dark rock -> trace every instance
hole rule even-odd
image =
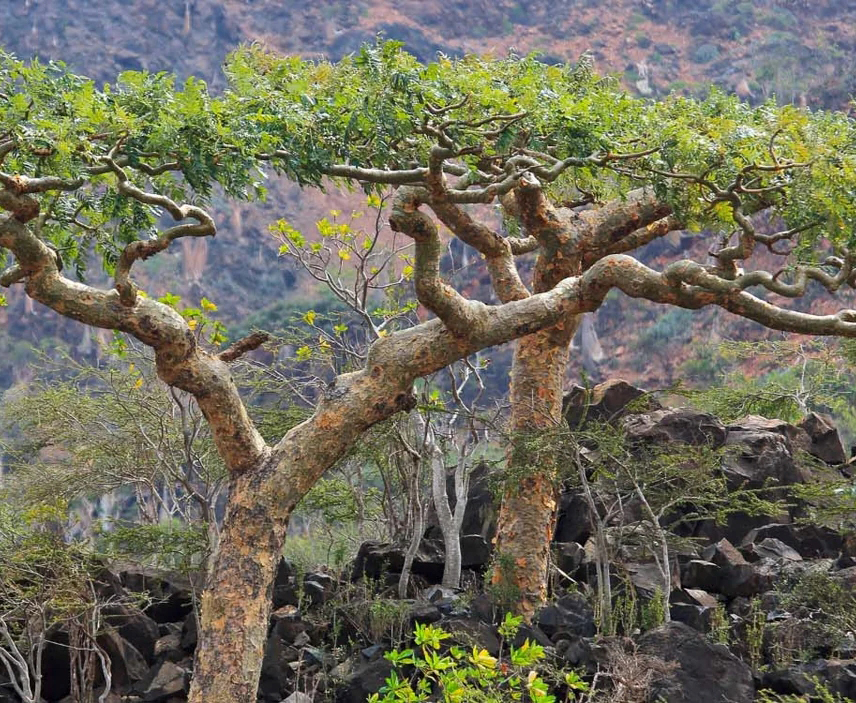
[[[492,597],[486,593],[478,593],[472,600],[470,604],[470,611],[472,616],[487,624],[495,624],[497,619],[498,609]]]
[[[816,678],[834,694],[845,700],[856,700],[856,659],[818,659],[789,669],[765,673],[761,682],[763,687],[784,695],[810,695],[816,693],[816,687],[811,679]]]
[[[639,641],[638,653],[658,657],[667,662],[676,662],[680,666],[655,683],[653,699],[660,695],[666,703],[751,703],[754,699],[754,686],[751,672],[748,666],[731,654],[725,646],[712,644],[702,635],[683,623],[673,622],[644,634]]]
[[[808,434],[810,442],[808,449],[809,453],[829,464],[838,465],[845,463],[847,459],[845,451],[837,430],[831,418],[826,415],[810,412],[797,426]]]
[[[111,670],[113,688],[118,691],[126,692],[136,683],[146,678],[149,668],[146,660],[143,656],[131,643],[126,640],[114,628],[108,628],[98,636],[97,641],[109,658]]]
[[[643,390],[635,387],[622,379],[613,379],[600,384],[589,390],[580,386],[575,386],[563,396],[563,414],[571,429],[577,429],[582,422],[593,421],[614,421],[623,416],[626,406],[633,401],[646,394]],[[659,404],[651,397],[647,401],[647,407],[651,409],[660,408]]]
[[[797,551],[780,540],[768,537],[757,543],[753,542],[740,548],[740,550],[748,562],[756,562],[764,558],[776,560],[795,561],[800,561],[803,559]]]
[[[743,540],[742,547],[753,543],[759,544],[768,538],[776,539],[795,550],[803,559],[832,558],[837,557],[843,546],[843,540],[840,534],[828,528],[811,525],[798,526],[790,524],[773,523],[750,530]]]
[[[557,567],[566,574],[573,575],[584,559],[585,554],[584,549],[579,543],[573,542],[555,543],[555,550],[554,559]]]
[[[271,630],[270,637],[278,637],[288,644],[295,643],[297,636],[301,633],[306,632],[307,626],[298,612],[291,606],[286,606],[285,608],[272,614],[273,626]]]
[[[313,580],[306,580],[303,585],[303,589],[304,595],[308,598],[310,603],[314,606],[322,605],[328,601],[333,594],[329,591],[321,584]]]
[[[520,626],[511,643],[515,648],[519,648],[527,641],[531,644],[537,644],[543,647],[552,647],[554,643],[539,627],[525,624]]]
[[[361,654],[356,654],[334,668],[330,673],[334,682],[335,698],[336,703],[365,703],[371,694],[376,692],[384,685],[386,677],[392,672],[392,664],[382,657],[368,661]]]
[[[423,590],[421,596],[427,601],[433,604],[456,599],[457,595],[455,591],[451,589],[436,585],[433,585]]]
[[[686,588],[682,589],[677,589],[671,592],[670,597],[670,603],[675,604],[685,604],[698,606],[706,608],[715,608],[719,602],[715,596],[705,590],[697,589]]]
[[[692,604],[678,603],[670,605],[670,614],[672,621],[682,623],[701,633],[705,633],[710,630],[711,608]]]
[[[717,591],[729,597],[740,596],[751,596],[768,589],[773,579],[773,573],[747,562],[740,552],[727,540],[722,540],[717,543],[706,548],[703,553],[703,557],[721,568],[721,579]]]
[[[726,428],[714,415],[684,408],[667,408],[648,413],[628,416],[621,422],[630,442],[656,443],[656,444],[676,442],[697,446],[706,445],[716,448],[722,447],[726,440]]]
[[[585,544],[591,534],[591,514],[588,504],[581,494],[575,491],[565,491],[559,496],[556,526],[553,537],[554,541],[560,543],[574,543]]]
[[[556,654],[564,660],[570,667],[588,667],[592,662],[592,650],[589,638],[577,636],[570,636],[556,641],[555,648]]]
[[[160,573],[151,572],[144,569],[123,571],[119,575],[119,579],[124,589],[137,593],[146,593],[152,598],[152,603],[145,610],[145,614],[158,624],[180,622],[193,610],[193,597],[190,586],[182,577],[176,574],[168,574],[168,580]]]
[[[151,664],[154,660],[154,646],[160,635],[159,626],[154,620],[138,610],[122,604],[116,604],[105,607],[104,614],[107,622],[118,629],[120,635],[128,642],[133,645],[140,654]]]
[[[169,661],[164,661],[156,664],[149,671],[145,678],[138,682],[134,689],[144,703],[156,703],[167,699],[172,696],[186,691],[189,683],[189,675],[186,670]]]
[[[479,620],[469,617],[453,617],[443,621],[443,628],[453,636],[453,642],[468,646],[477,646],[486,650],[493,656],[497,656],[500,649],[500,641],[499,636],[495,628]]]
[[[319,648],[306,646],[301,651],[301,656],[303,660],[308,666],[320,668],[326,670],[332,669],[335,664],[335,659],[331,653]]]
[[[711,562],[703,560],[692,560],[684,566],[682,573],[682,583],[686,588],[699,589],[706,591],[719,592],[723,576],[722,570],[719,566]]]
[[[290,682],[295,674],[289,664],[298,661],[301,652],[278,636],[272,635],[268,640],[266,644],[259,683],[259,697],[264,701],[271,703],[279,703],[290,689]]]
[[[460,544],[462,559],[462,568],[477,569],[482,569],[487,566],[491,559],[492,551],[492,547],[488,541],[480,534],[463,534],[460,539]]]
[[[351,579],[355,581],[364,578],[379,580],[385,574],[389,572],[400,573],[404,564],[404,550],[390,544],[376,541],[367,541],[360,546],[353,565]]]
[[[155,659],[167,659],[174,662],[177,662],[184,658],[185,654],[181,647],[181,631],[165,635],[155,643],[154,652]]]
[[[298,605],[298,598],[297,591],[292,582],[292,578],[294,575],[294,566],[282,556],[278,564],[273,586],[272,606],[274,611],[287,605]]]
[[[561,597],[554,603],[548,605],[537,613],[535,621],[544,633],[554,641],[558,639],[560,635],[591,637],[596,633],[594,614],[591,606],[582,594],[572,593]]]
[[[42,671],[50,672],[50,676],[43,676],[42,696],[49,701],[57,701],[68,695],[71,690],[71,668],[69,654],[69,641],[67,632],[57,626],[52,626],[46,634],[46,643],[42,653]]]
[[[438,622],[442,618],[442,614],[439,608],[431,602],[416,602],[410,609],[408,613],[408,620],[412,628],[416,623],[427,624]]]
[[[181,648],[187,652],[191,652],[195,650],[198,637],[197,618],[195,612],[191,612],[185,619],[181,631]]]
[[[791,427],[795,434],[798,430],[794,426],[778,421],[755,416],[749,416],[729,426],[725,444],[729,449],[724,460],[723,468],[731,489],[739,488],[758,489],[773,486],[785,486],[804,482],[805,478],[794,462],[792,441],[789,435]]]

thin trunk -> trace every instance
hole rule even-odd
[[[560,326],[535,333],[518,341],[514,354],[510,392],[511,404],[511,427],[515,435],[509,457],[509,473],[517,484],[508,486],[503,497],[497,528],[496,559],[492,581],[496,585],[508,590],[507,596],[518,613],[529,620],[546,600],[550,545],[555,524],[555,447],[539,445],[533,453],[530,446],[539,444],[561,424],[562,390],[570,339],[578,323],[578,317],[571,317]]]
[[[420,545],[424,531],[424,512],[421,499],[418,494],[419,490],[418,482],[417,480],[414,490],[412,501],[413,529],[410,542],[407,549],[401,574],[399,579],[398,590],[399,598],[403,600],[407,597],[407,592],[412,571],[412,566]]]
[[[446,484],[446,472],[442,454],[436,446],[432,469],[432,488],[434,504],[444,541],[445,559],[442,587],[456,589],[460,586],[462,566],[462,556],[460,540],[464,513],[467,501],[466,458],[460,455],[455,470],[455,485],[456,501],[454,514],[451,509]]]
[[[670,557],[666,532],[660,524],[658,517],[654,512],[639,485],[634,480],[634,487],[651,523],[660,544],[661,554],[660,558],[656,560],[660,569],[663,582],[663,589],[661,594],[664,616],[664,622],[670,622],[670,596],[672,584],[671,576]]]
[[[606,527],[599,513],[584,466],[577,450],[576,463],[584,497],[590,514],[590,522],[595,538],[595,560],[597,575],[597,585],[601,627],[606,635],[614,634],[614,624],[612,620],[612,603],[611,580],[608,542],[606,536]]]

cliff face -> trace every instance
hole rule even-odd
[[[76,71],[109,82],[122,70],[142,69],[200,76],[216,91],[224,82],[220,67],[227,52],[242,42],[260,41],[282,52],[338,58],[379,34],[401,40],[424,61],[441,52],[449,54],[541,51],[544,61],[570,61],[590,49],[600,72],[621,72],[629,90],[654,97],[675,90],[694,94],[712,82],[753,102],[775,94],[785,101],[845,110],[856,85],[856,0],[759,0],[753,3],[724,0],[205,0],[0,0],[1,45],[18,56],[63,59]],[[234,328],[251,313],[260,311],[259,322],[288,322],[281,317],[282,298],[309,308],[309,298],[297,299],[295,273],[273,262],[277,249],[266,233],[268,223],[283,216],[311,232],[313,223],[333,207],[347,211],[355,204],[342,194],[303,193],[283,183],[269,206],[224,204],[217,216],[221,237],[189,252],[170,252],[140,271],[150,292],[160,294],[169,289],[195,300],[204,295],[218,302],[226,324]],[[754,326],[711,311],[691,315],[616,298],[600,311],[597,326],[606,357],[597,374],[619,374],[654,385],[673,380],[683,361],[691,356],[690,340],[761,334]],[[8,386],[28,358],[27,345],[49,337],[65,339],[76,354],[96,354],[87,332],[27,303],[22,294],[12,294],[9,308],[0,311],[0,389]],[[652,261],[705,242],[677,236],[660,243],[645,256]],[[258,255],[246,258],[248,248]]]

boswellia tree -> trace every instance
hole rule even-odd
[[[211,427],[213,440],[230,476],[228,509],[203,602],[191,701],[233,703],[254,701],[268,624],[271,585],[291,511],[313,484],[371,425],[412,406],[412,382],[480,349],[519,338],[512,371],[511,426],[522,437],[551,432],[560,420],[561,389],[569,342],[582,313],[596,309],[610,290],[690,309],[713,304],[777,330],[856,337],[856,310],[818,316],[787,309],[748,292],[751,286],[783,298],[801,296],[810,281],[832,292],[854,283],[851,250],[856,213],[856,132],[847,117],[765,105],[755,109],[716,93],[703,102],[674,98],[662,103],[645,103],[622,94],[613,81],[596,78],[588,65],[547,66],[532,58],[442,60],[423,66],[394,43],[385,43],[334,64],[277,57],[254,47],[238,51],[227,64],[229,88],[216,98],[194,79],[177,90],[169,76],[129,73],[102,90],[56,66],[27,65],[3,56],[0,71],[0,251],[9,259],[2,285],[22,285],[28,296],[81,323],[130,334],[153,349],[160,379],[193,395]],[[162,252],[177,238],[215,235],[215,222],[205,205],[215,189],[241,199],[256,194],[264,169],[273,169],[304,185],[322,185],[325,178],[394,193],[388,223],[414,241],[413,276],[417,300],[436,317],[410,328],[379,336],[369,349],[363,369],[334,378],[310,417],[271,446],[265,443],[249,417],[227,364],[263,342],[261,334],[237,341],[221,352],[204,348],[188,321],[166,302],[140,293],[131,276],[134,263]],[[510,477],[500,516],[496,578],[519,589],[520,610],[529,615],[544,598],[547,554],[554,509],[553,467],[547,454],[510,450]],[[484,257],[498,304],[468,300],[441,278],[439,222]],[[711,230],[711,264],[680,260],[657,272],[627,254],[678,227]],[[100,255],[113,286],[100,290],[69,278],[93,250]],[[469,205],[500,203],[519,235],[499,235]],[[758,244],[783,257],[781,271],[744,270]],[[752,214],[772,210],[776,231],[758,228]],[[517,262],[535,256],[531,285],[524,284]],[[301,234],[283,227],[295,246],[313,246]]]

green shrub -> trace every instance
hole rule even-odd
[[[416,624],[413,648],[388,652],[385,656],[393,665],[394,669],[381,689],[369,697],[369,703],[417,703],[425,701],[501,703],[508,701],[527,701],[533,703],[556,703],[559,699],[551,691],[551,687],[535,668],[544,658],[544,648],[527,640],[519,647],[505,646],[517,633],[523,618],[507,615],[498,630],[504,641],[498,656],[494,657],[486,650],[475,646],[469,651],[457,646],[445,648],[444,642],[452,636],[437,626]],[[556,682],[565,692],[565,701],[577,701],[576,693],[585,693],[590,687],[575,671],[565,672],[562,682]]]
[[[719,49],[716,45],[707,43],[701,45],[694,50],[691,55],[691,59],[696,63],[703,64],[708,63],[718,58],[719,54]]]

